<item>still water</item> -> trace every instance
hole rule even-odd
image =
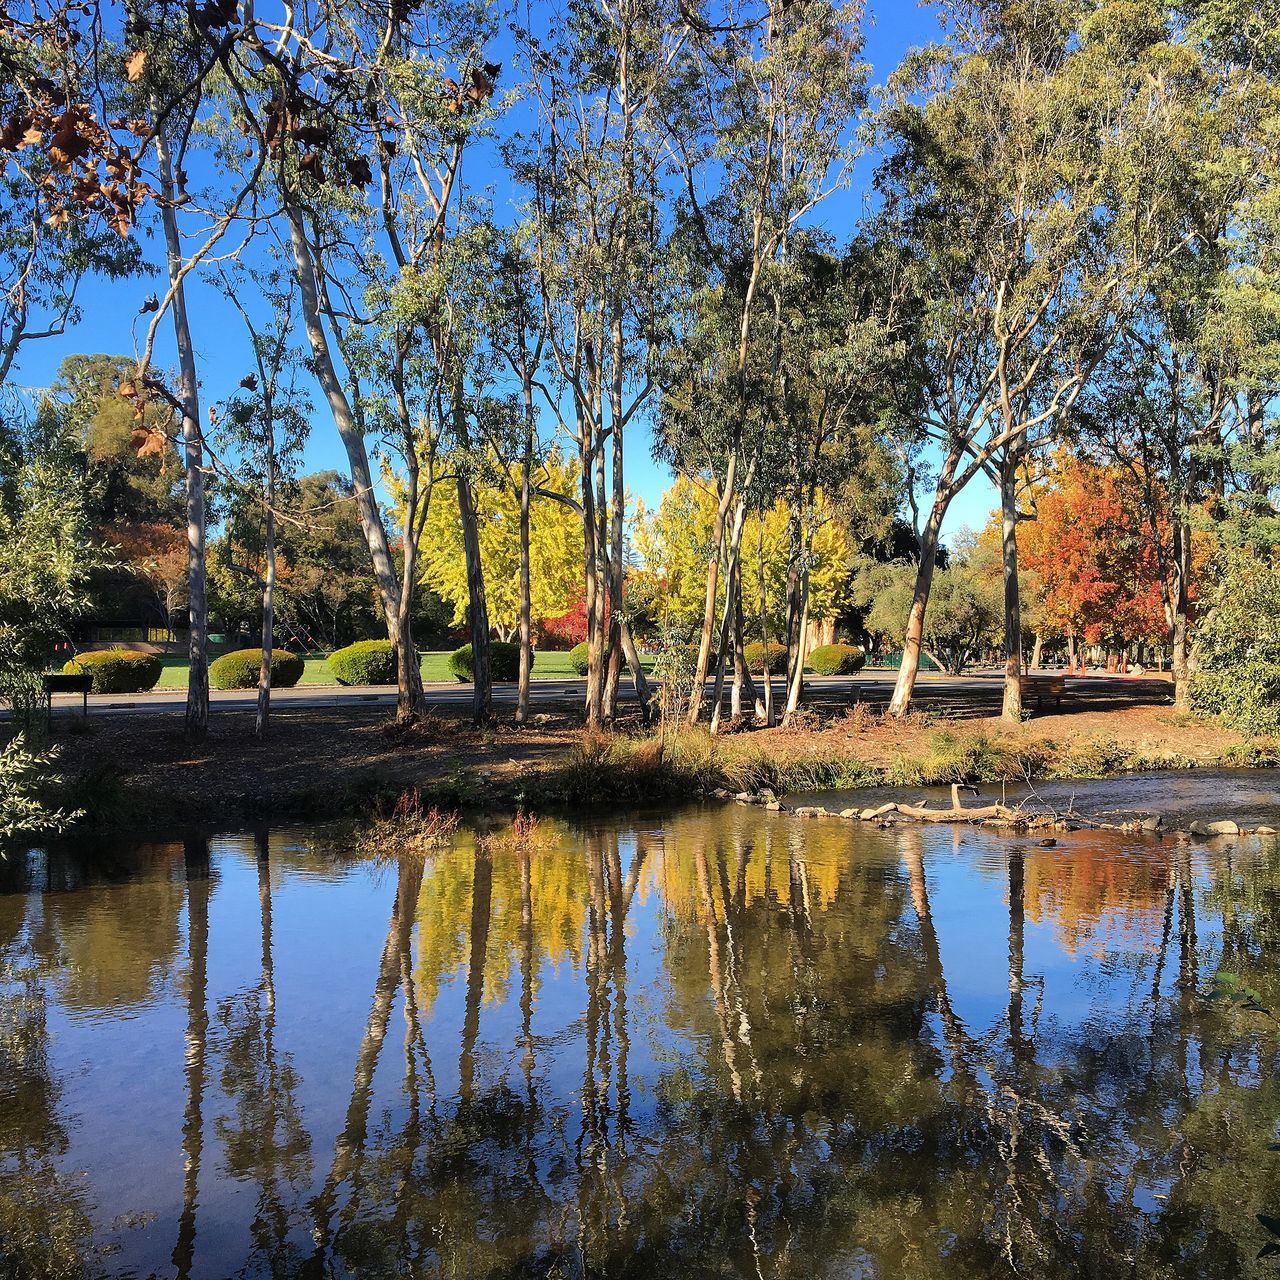
[[[541,824],[530,840],[464,830],[426,862],[355,862],[333,836],[296,829],[12,860],[0,875],[0,1277],[696,1277],[1239,1276],[1275,1274],[1256,1213],[1280,1214],[1280,1022],[1280,855],[1273,840],[1207,843],[1078,831],[1045,848],[1035,838],[917,827],[881,831],[730,806],[656,817]]]

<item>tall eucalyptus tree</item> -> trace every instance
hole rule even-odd
[[[542,403],[575,446],[581,474],[588,656],[585,714],[589,725],[613,718],[624,656],[643,705],[647,702],[647,684],[624,609],[626,484],[624,462],[627,430],[645,410],[657,383],[656,363],[661,345],[670,337],[664,297],[667,274],[665,204],[660,186],[668,139],[667,106],[689,36],[689,15],[681,3],[625,0],[615,5],[585,0],[571,6],[570,20],[550,31],[520,32],[536,113],[534,125],[512,148],[513,172],[525,195],[530,246],[542,308],[546,369],[537,383]]]
[[[703,375],[725,380],[724,396],[733,406],[714,423],[695,423],[687,414],[671,420],[681,428],[664,440],[664,448],[677,467],[699,474],[710,472],[717,494],[716,516],[707,558],[707,587],[689,717],[699,719],[712,650],[722,562],[727,559],[731,578],[740,557],[744,507],[760,473],[764,445],[753,403],[752,350],[758,328],[780,313],[771,298],[776,273],[785,273],[796,227],[847,181],[856,146],[854,129],[865,98],[865,67],[859,62],[861,5],[802,0],[781,6],[749,0],[729,0],[712,17],[691,25],[691,90],[681,98],[671,137],[683,182],[681,215],[689,257],[707,297],[731,312],[734,340],[729,360]]]
[[[910,57],[891,82],[883,119],[888,153],[876,180],[886,202],[879,234],[897,257],[894,275],[909,300],[899,308],[913,317],[911,344],[916,360],[914,427],[936,454],[934,498],[920,533],[921,549],[892,714],[906,714],[919,666],[924,623],[943,523],[953,500],[979,473],[993,468],[1000,482],[1006,607],[1005,716],[1021,719],[1021,643],[1017,580],[1017,477],[1032,440],[1063,421],[1139,295],[1145,265],[1166,250],[1159,194],[1127,208],[1120,193],[1133,180],[1131,134],[1145,107],[1139,78],[1108,41],[1107,17],[1077,0],[1049,0],[1026,6],[956,0],[946,5],[949,43]],[[1133,253],[1118,254],[1118,242],[1127,237]]]

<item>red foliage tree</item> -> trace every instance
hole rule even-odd
[[[1073,647],[1076,640],[1122,648],[1135,641],[1165,642],[1168,630],[1162,565],[1142,512],[1142,486],[1130,470],[1059,453],[1052,468],[1036,495],[1037,518],[1026,526],[1019,539],[1023,563],[1038,579],[1045,626],[1060,633]],[[1163,511],[1157,519],[1167,521]]]

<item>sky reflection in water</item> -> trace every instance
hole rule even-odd
[[[1217,973],[1280,1011],[1275,963],[1280,859],[1273,841],[1216,846],[1079,831],[1044,849],[1033,839],[945,829],[870,830],[729,806],[580,826],[542,822],[532,848],[465,832],[425,866],[370,867],[299,831],[143,846],[84,865],[64,855],[9,864],[0,901],[0,1274],[16,1276],[932,1276],[1048,1275],[1231,1276],[1270,1273],[1255,1213],[1280,1211],[1276,1019],[1211,994]]]

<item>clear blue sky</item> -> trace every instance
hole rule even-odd
[[[78,352],[132,353],[143,337],[142,321],[135,319],[140,303],[151,291],[161,292],[159,275],[116,283],[91,280],[83,288],[84,321],[65,337],[34,344],[24,352],[14,380],[31,389],[50,385],[64,356]],[[194,338],[198,348],[204,405],[215,403],[230,393],[250,366],[239,318],[226,300],[210,286],[198,282],[189,290]],[[908,49],[937,39],[938,29],[933,5],[905,0],[869,0],[865,56],[871,65],[873,83],[880,83],[895,69]],[[626,460],[628,488],[653,509],[671,478],[670,473],[652,460],[647,428],[641,426],[629,437]],[[875,157],[864,157],[857,167],[851,187],[825,204],[819,218],[838,242],[846,242],[861,213]],[[304,461],[306,469],[345,468],[345,456],[331,422],[322,409],[317,413]],[[955,501],[947,523],[948,533],[966,525],[980,526],[996,503],[992,489],[982,477]],[[142,228],[146,257],[158,267],[162,262],[162,244],[154,227]],[[163,326],[156,356],[162,366],[174,360],[168,325]],[[485,185],[482,176],[473,171],[469,177],[472,188]]]

